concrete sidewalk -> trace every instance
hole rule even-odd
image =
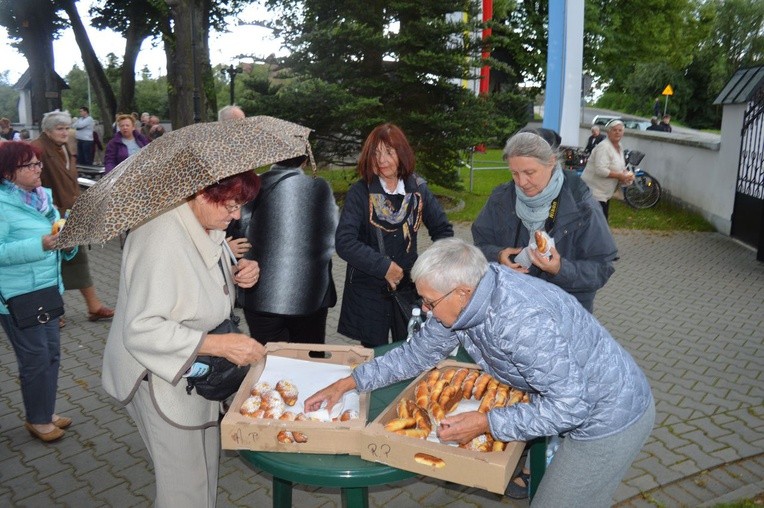
[[[617,491],[614,501],[621,507],[692,506],[757,496],[764,491],[764,265],[755,261],[755,253],[720,234],[615,231],[621,257],[615,274],[598,296],[595,314],[633,355],[649,377],[656,397],[657,419],[653,433]],[[63,440],[47,446],[31,438],[23,427],[23,411],[15,357],[5,334],[0,331],[0,506],[37,507],[151,506],[154,486],[149,457],[130,418],[100,387],[101,356],[109,328],[109,322],[88,323],[84,303],[78,292],[66,292],[67,325],[62,332],[62,355],[57,412],[76,420]],[[517,502],[489,493],[425,478],[370,489],[371,506],[441,506],[458,507],[527,506],[527,502]],[[217,506],[269,506],[271,502],[271,477],[246,465],[235,453],[223,452]],[[121,252],[117,241],[88,251],[98,292],[109,305],[115,304]],[[339,491],[296,485],[293,500],[295,507],[340,507]],[[328,314],[329,343],[352,343],[336,333],[339,305]],[[335,279],[341,292],[345,263],[335,258]],[[468,224],[459,224],[456,235],[471,241]]]

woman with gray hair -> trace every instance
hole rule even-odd
[[[594,197],[601,205],[605,218],[608,219],[609,202],[619,185],[630,185],[634,180],[634,174],[627,171],[623,148],[620,144],[624,134],[624,123],[619,120],[613,120],[607,124],[607,138],[601,142],[593,149],[582,174],[581,178],[589,187]]]
[[[73,207],[75,201],[81,193],[77,177],[76,154],[68,147],[69,131],[72,121],[70,114],[65,111],[53,111],[44,115],[41,124],[42,134],[30,143],[41,151],[40,160],[43,164],[41,177],[42,185],[51,189],[53,193],[53,201],[62,216]],[[88,310],[88,320],[93,321],[112,318],[114,314],[113,310],[103,305],[96,293],[90,273],[86,249],[79,249],[77,254],[72,260],[62,262],[62,277],[65,289],[79,289],[85,299]],[[61,317],[59,325],[64,327],[64,321]]]
[[[467,443],[486,432],[501,441],[525,441],[543,436],[563,435],[562,442],[540,484],[532,506],[610,507],[613,493],[652,430],[655,414],[654,402],[648,381],[634,360],[593,316],[562,289],[489,262],[476,247],[456,238],[439,240],[419,257],[411,272],[425,309],[433,316],[410,341],[356,368],[352,374],[310,396],[305,403],[306,412],[325,406],[328,410],[350,389],[366,392],[414,377],[436,365],[460,344],[482,369],[499,381],[530,394],[530,403],[492,409],[487,412],[469,411],[445,417],[436,431],[441,442]]]
[[[616,245],[600,208],[588,188],[574,172],[562,170],[555,150],[540,134],[532,132],[519,132],[506,142],[504,153],[513,180],[495,189],[472,226],[474,243],[490,261],[497,262],[514,270],[540,278],[558,286],[575,297],[585,309],[592,312],[596,291],[605,284],[614,271],[613,262],[617,256]],[[515,257],[529,242],[535,231],[545,231],[554,241],[549,258],[530,248],[531,266],[527,268],[516,262]]]

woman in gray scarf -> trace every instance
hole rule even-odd
[[[595,294],[607,281],[614,271],[613,262],[617,256],[616,246],[600,206],[593,198],[586,184],[572,171],[561,170],[555,148],[542,136],[544,132],[520,132],[507,141],[503,154],[512,175],[512,180],[496,188],[472,226],[472,233],[475,245],[482,251],[488,260],[497,262],[512,269],[538,277],[558,286],[575,297],[588,311],[592,312]],[[528,246],[533,233],[540,230],[546,232],[554,241],[550,257],[543,256],[534,249],[530,249],[531,266],[527,269],[515,261],[515,256]]]

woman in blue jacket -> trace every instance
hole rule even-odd
[[[11,342],[17,357],[22,394],[26,416],[25,428],[33,436],[45,442],[60,439],[64,434],[63,429],[71,425],[72,419],[55,415],[55,406],[60,354],[60,335],[58,317],[45,323],[22,329],[15,325],[5,304],[5,300],[40,289],[56,285],[63,292],[60,270],[60,258],[70,259],[76,253],[76,249],[58,254],[55,247],[58,236],[51,233],[52,224],[61,218],[54,205],[50,189],[41,187],[40,177],[42,166],[35,148],[23,142],[8,142],[0,145],[0,293],[0,322]]]
[[[354,389],[366,392],[413,377],[436,366],[456,346],[462,346],[481,368],[500,382],[530,393],[530,403],[455,414],[443,419],[437,431],[440,441],[466,443],[487,432],[500,441],[526,441],[537,437],[559,435],[564,437],[533,499],[533,507],[610,507],[612,496],[651,431],[655,415],[654,400],[647,378],[634,360],[591,314],[560,288],[487,261],[477,248],[457,238],[435,242],[416,262],[411,272],[425,309],[433,314],[413,340],[356,368],[353,373],[306,399],[305,410],[330,409],[346,391]]]

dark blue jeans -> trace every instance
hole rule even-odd
[[[22,395],[27,421],[33,424],[44,424],[51,423],[55,408],[58,376],[60,361],[60,341],[59,318],[52,320],[46,323],[21,330],[15,326],[9,315],[0,313],[0,323],[8,336],[10,340],[17,358]]]
[[[77,140],[77,160],[80,164],[89,165],[93,165],[94,153],[94,141]]]

